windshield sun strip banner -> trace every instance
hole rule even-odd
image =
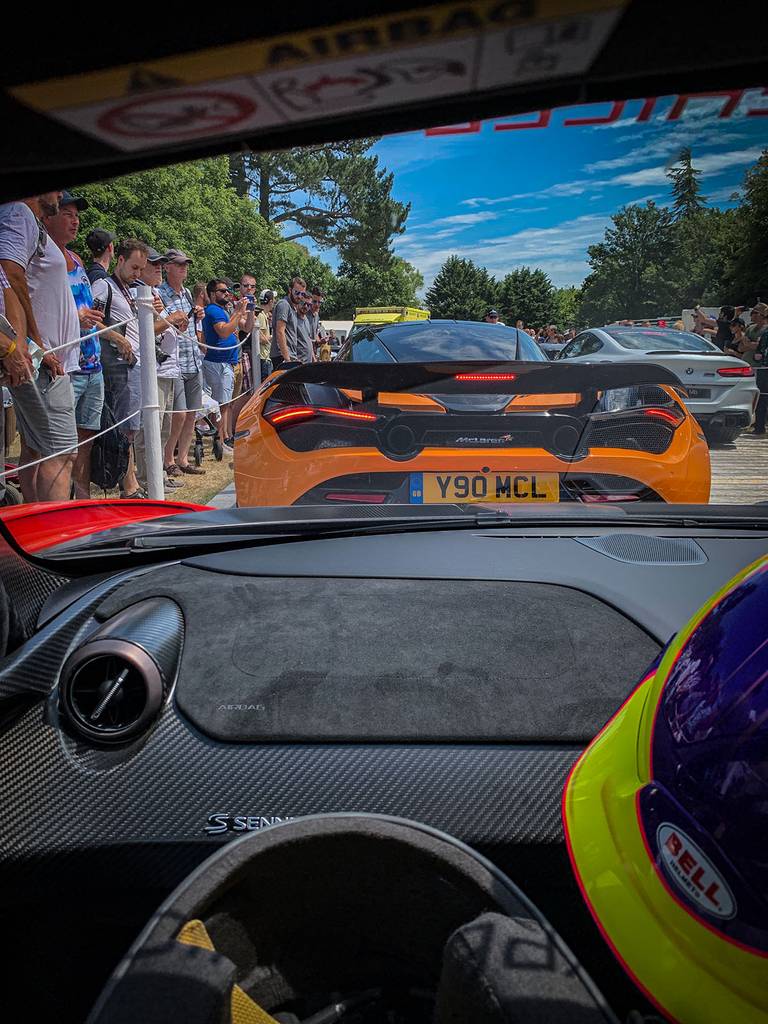
[[[123,151],[151,149],[203,138],[223,138],[288,124],[573,76],[587,71],[602,50],[625,5],[625,0],[468,0],[309,30],[18,86],[9,90],[14,98],[37,111]]]

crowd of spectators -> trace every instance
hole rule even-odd
[[[231,455],[237,415],[255,386],[281,362],[331,358],[320,318],[323,291],[294,276],[284,299],[267,287],[259,291],[257,276],[245,271],[237,283],[225,276],[187,286],[192,259],[177,247],[160,253],[139,238],[119,239],[104,227],[91,230],[83,242],[91,258],[85,263],[74,250],[86,199],[66,191],[47,193],[0,206],[0,382],[11,401],[0,420],[0,449],[5,457],[19,430],[18,478],[24,501],[57,501],[91,497],[91,446],[112,426],[127,442],[128,459],[119,481],[120,497],[146,498],[147,467],[141,409],[143,405],[137,288],[142,283],[151,289],[155,340],[154,356],[160,414],[165,490],[182,488],[185,476],[205,473],[188,458],[198,416],[206,410],[206,394],[217,409],[217,428],[223,452]],[[0,501],[6,491],[0,476]]]

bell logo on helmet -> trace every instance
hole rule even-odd
[[[700,909],[722,919],[732,918],[736,912],[735,900],[725,880],[698,846],[680,829],[670,823],[663,823],[657,830],[657,842],[660,856],[669,877]]]

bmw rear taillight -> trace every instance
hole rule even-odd
[[[742,367],[737,366],[731,367],[722,367],[717,370],[718,375],[722,377],[733,378],[746,378],[755,376],[753,367],[749,365],[745,365]]]

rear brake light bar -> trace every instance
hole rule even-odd
[[[455,375],[454,379],[461,382],[484,381],[512,381],[516,380],[518,375],[513,373],[501,373],[497,374],[493,373],[484,374],[480,373],[477,374],[468,373]]]
[[[725,377],[738,377],[743,378],[755,376],[753,367],[746,365],[742,367],[724,367],[717,370],[718,375]]]
[[[334,416],[350,420],[372,422],[378,418],[376,414],[346,409],[326,407],[304,406],[288,407],[265,413],[265,419],[274,426],[311,418],[319,414]]]

